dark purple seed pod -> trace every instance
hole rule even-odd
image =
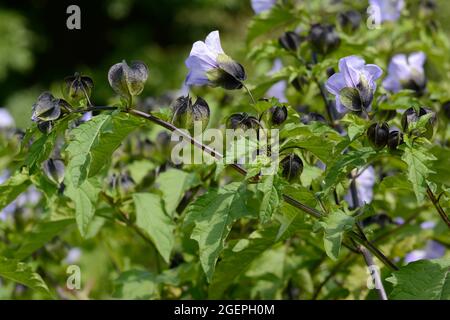
[[[298,178],[299,178],[302,173],[303,169],[303,163],[301,159],[296,154],[292,153],[291,153],[281,160],[280,164],[282,171],[282,176],[288,180],[289,181],[293,181]]]
[[[240,129],[244,130],[244,131],[248,129],[254,129],[258,128],[260,124],[257,118],[253,116],[251,116],[244,112],[245,113],[239,113],[231,115],[228,119],[226,124],[226,128],[235,130]]]
[[[88,99],[90,98],[94,85],[93,80],[89,77],[80,75],[79,73],[75,73],[74,76],[66,77],[64,80],[63,90],[62,91],[65,99],[71,103],[76,104],[83,99],[87,98]]]
[[[271,121],[273,125],[279,125],[283,123],[287,119],[288,113],[286,106],[277,107],[279,106],[275,107],[274,106],[271,110],[272,116]]]
[[[209,106],[205,100],[200,97],[198,97],[196,101],[193,105],[190,96],[182,96],[177,99],[172,105],[172,109],[173,113],[172,123],[177,127],[186,129],[192,131],[194,128],[196,122],[201,122],[202,130],[206,128],[209,122],[210,112]]]
[[[314,121],[317,122],[319,122],[326,123],[326,119],[320,114],[319,113],[309,112],[311,113],[304,114],[301,118],[301,122],[304,124],[308,124]]]
[[[450,101],[448,101],[442,104],[442,110],[445,116],[449,119],[450,119]]]
[[[375,123],[370,126],[367,131],[367,136],[370,143],[374,149],[379,150],[380,150],[386,146],[388,142],[389,131],[389,127],[387,123],[383,122],[385,123]]]
[[[403,143],[403,135],[401,132],[397,131],[391,131],[389,134],[388,138],[388,142],[387,144],[389,149],[392,150],[392,151],[397,149],[397,147]]]
[[[339,25],[347,32],[352,32],[358,29],[360,25],[362,19],[361,15],[358,11],[354,10],[351,10],[340,13],[339,12],[338,19]]]
[[[38,126],[39,131],[45,134],[47,134],[51,132],[53,128],[53,121],[41,121],[37,123],[37,128]]]
[[[430,139],[432,138],[434,131],[434,125],[436,122],[436,116],[433,111],[420,107],[418,111],[414,108],[411,107],[404,112],[402,116],[401,122],[402,126],[404,132],[408,132],[410,125],[414,122],[418,122],[419,118],[429,113],[433,113],[434,114],[429,120],[426,125],[426,131],[422,134],[425,138]],[[414,135],[420,135],[419,133],[415,132],[410,132]]]
[[[279,44],[285,49],[289,51],[296,51],[303,40],[301,36],[296,33],[292,31],[288,31],[283,34],[279,39]]]
[[[295,78],[291,81],[292,86],[299,92],[303,92],[304,87],[308,84],[308,81],[306,77],[304,76],[299,76]]]
[[[340,44],[340,39],[333,25],[323,24],[315,24],[311,26],[309,34],[309,39],[315,51],[322,54],[326,54],[336,49]]]

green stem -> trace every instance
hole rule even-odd
[[[433,204],[441,218],[446,224],[450,229],[450,220],[449,218],[441,206],[438,199],[435,196],[428,184],[427,187],[427,195]]]
[[[249,95],[251,99],[253,104],[256,104],[256,102],[251,92],[247,86],[243,83],[242,84],[243,88],[246,90]]]

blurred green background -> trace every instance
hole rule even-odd
[[[221,32],[223,45],[229,53],[236,57],[245,57],[245,31],[249,19],[253,14],[249,1],[241,0],[101,0],[90,1],[42,0],[10,1],[0,0],[0,107],[7,107],[15,118],[17,127],[27,128],[31,114],[31,106],[42,91],[50,90],[58,96],[62,79],[76,72],[81,72],[92,77],[95,85],[93,99],[97,105],[107,104],[114,95],[108,84],[107,73],[110,66],[123,60],[142,60],[149,66],[150,74],[143,96],[158,96],[169,90],[181,89],[187,71],[184,62],[194,41],[203,40],[210,31],[217,29]],[[81,30],[68,30],[66,26],[67,7],[72,4],[77,4],[81,9]]]
[[[230,55],[245,65],[247,69],[251,68],[251,63],[245,60],[246,52],[245,39],[248,22],[253,15],[249,0],[97,0],[93,1],[41,0],[0,0],[0,107],[7,107],[14,117],[19,128],[26,128],[30,122],[31,106],[42,91],[49,90],[58,95],[62,79],[76,72],[81,72],[92,77],[95,84],[93,96],[94,103],[98,105],[109,103],[113,93],[107,82],[107,73],[110,66],[123,60],[142,60],[150,67],[150,75],[143,96],[159,96],[168,91],[181,88],[187,71],[184,62],[194,41],[203,40],[208,33],[215,29],[220,30],[223,46]],[[73,3],[81,7],[81,30],[70,30],[66,29],[67,7]],[[438,7],[439,22],[450,31],[450,21],[446,18],[450,8],[449,0],[436,0]]]

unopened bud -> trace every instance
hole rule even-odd
[[[379,150],[380,150],[385,147],[388,142],[389,131],[389,127],[387,123],[383,122],[385,123],[375,123],[370,126],[367,131],[367,135],[370,142],[374,149]]]

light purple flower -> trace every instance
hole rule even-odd
[[[445,255],[446,248],[442,245],[439,243],[435,241],[428,241],[427,246],[422,250],[416,250],[412,251],[406,255],[404,259],[406,263],[410,263],[415,261],[422,260],[436,259],[440,258]]]
[[[342,113],[349,110],[361,112],[364,109],[370,110],[373,99],[373,95],[377,86],[375,82],[378,78],[380,78],[383,72],[381,68],[373,64],[365,64],[365,60],[356,56],[351,56],[340,59],[339,64],[339,72],[331,76],[326,83],[326,88],[331,94],[335,95],[336,101],[336,108],[338,112]]]
[[[72,264],[77,262],[80,260],[82,253],[81,249],[76,247],[75,248],[71,248],[68,252],[66,258],[65,256],[64,262],[68,264]]]
[[[436,222],[432,221],[426,221],[422,223],[421,223],[420,227],[424,230],[427,230],[434,229],[436,225]]]
[[[426,59],[426,55],[422,52],[416,52],[409,55],[401,54],[395,55],[391,60],[388,67],[388,75],[383,82],[383,87],[387,90],[391,91],[395,93],[403,89],[410,89],[420,91],[424,89],[426,84],[426,80],[424,66]]]
[[[395,21],[399,19],[405,4],[404,0],[368,0],[371,7],[375,8],[377,14],[379,14],[379,22],[390,21]]]
[[[204,86],[202,85],[219,86],[229,90],[243,88],[243,82],[246,78],[245,70],[241,65],[233,60],[225,54],[221,46],[219,32],[214,30],[206,37],[205,41],[198,41],[194,43],[190,54],[185,63],[189,70],[185,83],[187,85]]]
[[[287,84],[285,80],[281,80],[276,83],[266,92],[266,96],[270,97],[274,97],[280,101],[278,102],[284,103],[288,102],[285,93],[287,86]],[[281,60],[277,58],[274,62],[273,68],[269,71],[268,75],[272,75],[281,70],[283,66]]]
[[[4,129],[14,127],[15,125],[14,119],[8,111],[8,110],[4,108],[0,108],[0,129]]]
[[[270,10],[275,4],[276,2],[276,0],[251,0],[251,4],[252,8],[256,14],[258,14],[262,12]]]
[[[368,204],[372,202],[373,198],[373,189],[375,182],[375,171],[373,167],[369,166],[361,173],[359,175],[355,180],[356,187],[359,204],[353,203],[350,191],[345,197],[346,201],[350,203],[351,202],[355,207],[361,205],[365,203]]]

